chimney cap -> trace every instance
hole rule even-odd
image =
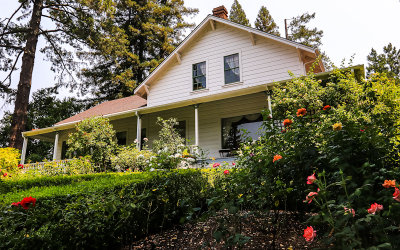
[[[228,19],[228,12],[224,5],[222,5],[213,9],[213,16],[220,17],[218,18]]]

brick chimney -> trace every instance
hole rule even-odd
[[[228,12],[224,5],[217,7],[213,9],[213,15],[220,18],[227,19],[228,19]]]

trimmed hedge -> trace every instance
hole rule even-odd
[[[106,177],[72,183],[68,185],[34,187],[26,190],[8,193],[3,198],[0,205],[0,249],[41,249],[45,248],[56,249],[99,248],[103,249],[118,248],[146,235],[191,218],[195,213],[199,213],[204,205],[210,183],[200,170],[180,170],[169,172],[158,172],[135,174],[110,174]],[[26,210],[20,207],[12,207],[10,202],[16,202],[27,195],[37,199],[36,207]]]

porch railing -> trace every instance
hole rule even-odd
[[[36,170],[43,170],[47,167],[45,166],[51,166],[56,168],[60,171],[62,171],[66,167],[68,162],[72,160],[70,159],[66,159],[64,160],[52,161],[42,162],[30,163],[24,164],[23,169],[23,171]]]

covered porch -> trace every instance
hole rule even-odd
[[[157,139],[160,128],[156,123],[158,117],[165,119],[176,118],[179,123],[176,128],[182,137],[186,139],[188,145],[200,148],[206,152],[209,158],[213,157],[217,159],[228,157],[230,161],[232,160],[230,152],[237,146],[239,138],[236,135],[241,128],[250,129],[253,137],[258,138],[256,133],[262,119],[260,111],[270,108],[271,97],[269,91],[265,88],[261,91],[256,91],[252,93],[226,98],[223,97],[206,100],[199,100],[195,103],[191,102],[185,104],[175,105],[167,105],[160,107],[145,107],[102,116],[109,118],[111,123],[116,131],[119,144],[124,145],[132,145],[135,141],[138,148],[142,147],[143,138],[148,138],[148,147],[152,148],[152,142]],[[47,128],[23,132],[24,139],[24,143],[22,152],[21,163],[25,164],[27,143],[29,139],[38,139],[48,141],[54,143],[53,160],[61,160],[65,159],[66,143],[69,133],[73,132],[77,121],[57,125]]]

